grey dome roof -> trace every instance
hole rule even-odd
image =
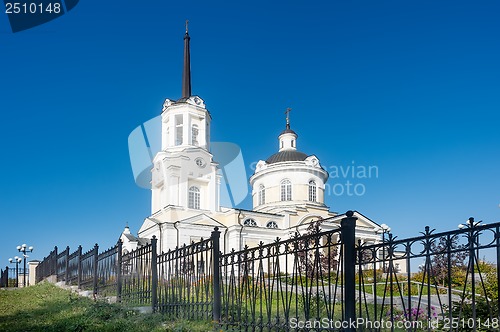
[[[294,150],[283,150],[270,156],[266,161],[267,164],[271,164],[279,162],[296,161],[304,161],[308,156],[308,155],[302,152]]]
[[[297,136],[296,132],[289,128],[288,128],[284,130],[280,133],[279,137],[280,136],[284,134],[290,133],[293,134],[298,137],[298,134]]]

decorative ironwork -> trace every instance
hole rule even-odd
[[[56,275],[57,265],[57,246],[56,246],[53,251],[50,252],[48,256],[43,259],[37,267],[36,270],[36,282],[39,282],[47,278],[52,275]]]
[[[66,275],[68,269],[67,262],[68,264],[69,248],[68,246],[65,251],[61,252],[57,255],[56,261],[57,275],[57,281],[65,281],[67,280]]]
[[[98,254],[97,263],[97,285],[96,294],[103,296],[116,296],[117,294],[118,266],[117,262],[118,252],[118,246],[115,246],[102,253]]]
[[[122,262],[121,270],[122,276],[122,290],[121,297],[122,301],[134,305],[151,305],[152,301],[152,284],[153,280],[152,265],[152,244],[148,244],[122,256]]]
[[[25,270],[22,268],[18,267],[17,272],[15,268],[10,268],[6,265],[5,270],[0,270],[0,287],[19,287],[19,276],[21,275],[25,276]],[[28,276],[28,270],[26,270],[26,276]]]
[[[80,289],[93,290],[95,294],[94,284],[98,284],[94,280],[95,272],[96,268],[96,258],[98,254],[98,245],[96,244],[93,249],[90,250],[82,255],[81,256],[80,285]]]
[[[471,219],[459,230],[437,233],[428,227],[417,238],[399,239],[390,234],[380,243],[355,243],[355,218],[351,212],[342,220],[340,229],[323,232],[314,223],[305,235],[294,234],[291,238],[282,240],[277,238],[274,242],[223,254],[219,252],[219,231],[215,228],[211,238],[163,253],[157,254],[157,240],[154,236],[148,244],[129,253],[122,253],[121,242],[99,255],[97,243],[92,250],[82,254],[81,248],[70,255],[69,248],[59,254],[56,247],[36,268],[37,282],[53,275],[71,284],[78,283],[80,288],[93,290],[95,295],[116,296],[117,300],[132,305],[147,305],[171,318],[210,319],[218,326],[232,330],[288,331],[293,330],[391,331],[396,330],[414,331],[438,329],[445,330],[500,330],[498,286],[500,282],[500,223],[482,225]],[[10,283],[9,275],[12,269],[1,271],[0,284]]]
[[[170,250],[158,256],[158,310],[170,317],[176,317],[190,319],[212,319],[214,294],[212,285],[213,279],[212,263],[213,259],[212,251],[213,247],[212,239],[202,240],[200,242]]]
[[[403,326],[407,331],[428,330],[438,328],[449,330],[470,330],[475,331],[487,327],[497,331],[500,327],[498,284],[500,277],[500,254],[499,231],[500,223],[489,225],[471,225],[460,230],[438,233],[427,227],[420,237],[399,240],[390,234],[387,241],[379,244],[365,245],[360,243],[357,248],[358,288],[357,294],[358,316],[368,322],[379,322],[383,319],[390,322],[394,326]],[[388,265],[387,273],[383,273],[381,267],[384,260]],[[405,272],[401,273],[400,266],[406,266]],[[384,249],[387,253],[386,257],[380,256]],[[379,330],[375,328],[366,328],[370,331]]]
[[[221,258],[222,286],[222,312],[221,325],[242,330],[289,330],[290,320],[303,321],[315,319],[341,320],[345,315],[341,303],[343,295],[343,275],[341,271],[343,253],[339,229],[323,233],[318,231],[302,237],[298,233],[286,240],[276,239],[275,243],[265,244],[261,243],[255,248],[246,247],[240,251],[233,250]]]
[[[82,249],[80,245],[77,250],[69,255],[68,258],[68,272],[67,274],[68,278],[67,283],[70,284],[78,284],[79,276],[79,268]]]

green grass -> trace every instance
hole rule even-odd
[[[43,283],[32,287],[16,289],[0,289],[0,331],[12,332],[39,331],[47,332],[58,331],[132,331],[137,332],[172,331],[181,332],[188,331],[198,332],[214,330],[211,322],[172,321],[158,314],[141,314],[136,311],[117,304],[111,304],[82,297],[48,283]]]

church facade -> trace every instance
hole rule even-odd
[[[338,228],[344,216],[331,212],[325,204],[325,186],[329,174],[321,165],[319,158],[313,154],[307,154],[298,150],[298,134],[291,128],[288,113],[284,130],[279,134],[276,153],[258,162],[254,174],[249,178],[250,182],[253,208],[249,210],[221,206],[220,199],[222,174],[210,148],[210,126],[212,119],[203,99],[191,93],[190,53],[190,37],[187,31],[184,37],[184,62],[181,99],[175,101],[166,98],[162,111],[161,150],[153,157],[151,173],[151,215],[144,220],[136,236],[126,227],[120,238],[123,242],[123,250],[129,252],[146,243],[155,235],[158,240],[158,248],[160,252],[209,237],[216,225],[221,231],[221,250],[226,252],[233,249],[240,250],[246,246],[255,247],[261,242],[270,243],[278,238],[287,239],[297,232],[303,233],[312,221],[326,219],[320,226],[324,231]],[[356,238],[369,243],[380,242],[379,225],[357,211]]]

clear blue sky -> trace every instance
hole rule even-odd
[[[41,259],[55,246],[76,248],[81,243],[86,251],[96,242],[106,248],[114,245],[127,221],[135,233],[150,210],[150,192],[135,186],[129,161],[127,139],[132,129],[160,113],[164,98],[180,98],[181,90],[182,48],[185,18],[190,20],[193,93],[202,96],[212,114],[212,141],[231,141],[241,146],[246,164],[268,157],[277,150],[277,136],[284,126],[284,109],[292,107],[292,127],[299,135],[299,150],[318,156],[324,167],[377,166],[378,178],[330,178],[329,186],[348,181],[365,186],[363,196],[330,194],[326,200],[333,211],[357,210],[379,223],[387,223],[399,237],[415,236],[427,225],[442,231],[454,228],[471,216],[489,223],[500,220],[500,18],[500,0],[461,1],[259,1],[148,1],[81,1],[72,11],[49,23],[18,33],[11,33],[6,14],[0,12],[0,110],[2,117],[1,143],[0,232],[0,267],[4,267],[16,252],[16,245],[26,243],[36,248],[30,258]],[[251,208],[248,200],[240,207]]]

